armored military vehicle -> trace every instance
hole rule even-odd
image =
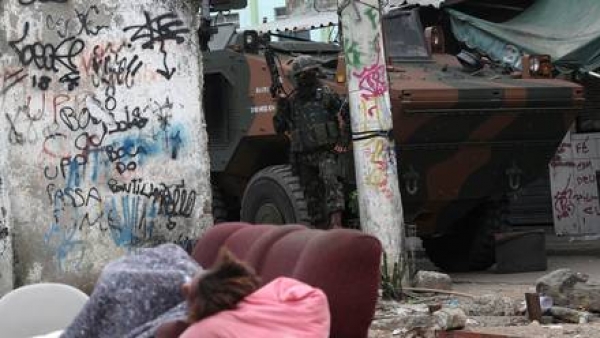
[[[583,103],[581,86],[559,80],[538,78],[533,74],[527,78],[519,78],[491,69],[492,65],[466,51],[460,52],[457,57],[444,51],[460,49],[444,29],[436,26],[422,27],[419,6],[402,6],[385,13],[383,20],[399,171],[399,180],[406,222],[416,225],[430,259],[441,268],[455,271],[487,268],[494,262],[493,233],[503,226],[504,201],[509,194],[522,188],[541,175]],[[232,25],[220,25],[210,44],[211,51],[204,53],[205,90],[204,101],[215,195],[214,212],[217,218],[238,218],[252,222],[287,223],[311,223],[312,217],[306,203],[302,186],[287,162],[287,140],[273,132],[272,117],[276,107],[270,93],[272,81],[258,31],[237,32]],[[277,56],[279,70],[284,76],[286,89],[292,90],[287,74],[292,60],[299,55],[311,55],[320,61],[323,81],[335,90],[346,95],[344,51],[335,44],[287,40],[270,42],[268,46]]]

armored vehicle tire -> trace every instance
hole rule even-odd
[[[255,174],[247,185],[242,199],[240,220],[252,223],[271,224],[310,224],[310,218],[302,186],[298,177],[294,175],[291,166],[287,165],[278,165],[265,168]]]
[[[504,206],[504,203],[489,203],[482,206],[473,212],[472,215],[465,220],[460,231],[436,237],[426,238],[423,239],[423,245],[429,258],[435,265],[444,270],[450,272],[456,272],[477,271],[484,270],[492,266],[495,262],[495,245],[494,234],[506,230],[507,224]]]
[[[428,256],[432,263],[443,270],[449,272],[461,272],[485,270],[495,263],[493,240],[493,235],[477,235],[484,237],[476,240],[467,238],[460,234],[447,234],[442,236],[423,239],[423,245]]]
[[[447,272],[465,272],[470,270],[469,257],[469,251],[470,243],[459,234],[443,234],[445,235],[423,238],[422,240],[423,246],[431,262],[439,268]]]

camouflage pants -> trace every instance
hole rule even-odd
[[[327,222],[329,214],[338,211],[343,211],[345,207],[344,187],[338,176],[338,170],[337,155],[328,151],[317,151],[319,152],[301,153],[292,153],[291,164],[298,175],[305,189],[305,196],[307,199],[309,210],[315,222],[323,221]]]

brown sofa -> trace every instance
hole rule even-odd
[[[221,246],[225,246],[237,256],[255,268],[264,285],[279,276],[292,277],[323,290],[328,298],[331,314],[331,338],[366,338],[374,314],[380,280],[380,262],[382,251],[380,242],[374,237],[355,230],[321,230],[309,229],[301,225],[274,226],[270,225],[252,225],[244,223],[222,223],[208,230],[198,241],[191,255],[204,267],[211,267]]]

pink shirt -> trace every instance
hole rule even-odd
[[[200,321],[190,326],[179,338],[319,338],[328,338],[330,330],[330,316],[327,298],[321,290],[290,278],[279,277],[245,298],[235,310],[224,311]]]

